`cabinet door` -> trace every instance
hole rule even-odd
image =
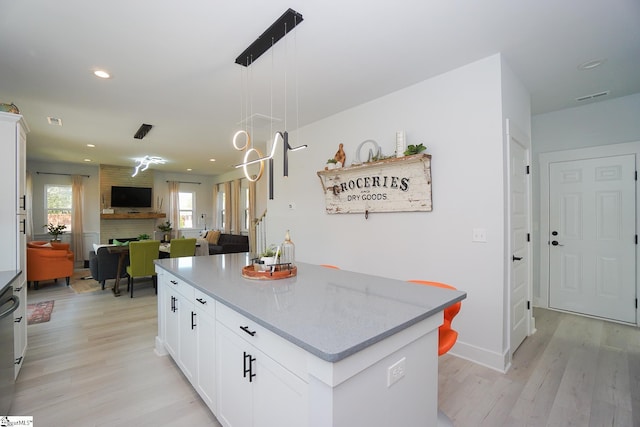
[[[193,304],[180,294],[177,294],[178,301],[179,333],[179,353],[176,361],[189,381],[195,385],[196,361],[197,360],[196,353],[196,328],[197,316],[194,310]]]
[[[252,355],[246,349],[248,344],[222,324],[216,323],[216,371],[218,382],[218,411],[216,415],[221,424],[226,427],[244,427],[251,426],[252,418],[252,400],[250,379],[245,371]]]
[[[164,341],[165,347],[171,356],[177,361],[179,356],[179,333],[180,329],[179,322],[180,322],[179,311],[180,298],[177,297],[177,293],[173,292],[171,288],[165,284],[164,287],[165,292],[163,292],[164,298],[165,327],[164,332]]]
[[[253,427],[268,427],[272,426],[287,427],[303,427],[308,425],[307,392],[308,388],[306,383],[262,352],[256,351],[255,356],[256,360],[254,371],[256,375],[253,379]]]
[[[216,369],[215,358],[216,352],[215,327],[215,319],[202,310],[198,309],[196,304],[196,311],[197,359],[197,368],[196,389],[203,400],[212,411],[217,414],[216,385]]]
[[[14,346],[15,368],[14,377],[17,378],[23,362],[26,351],[27,339],[27,300],[26,283],[25,279],[26,275],[24,271],[16,280],[14,283],[14,292],[20,300],[20,306],[14,313]]]

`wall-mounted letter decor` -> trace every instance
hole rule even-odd
[[[347,167],[317,172],[324,190],[327,213],[358,213],[381,212],[422,211],[432,211],[431,188],[431,154],[418,154],[399,158],[393,158]]]

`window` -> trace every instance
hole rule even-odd
[[[224,191],[222,191],[218,193],[218,198],[219,216],[218,214],[219,221],[218,228],[220,229],[224,229],[225,219],[225,211],[226,195]]]
[[[179,192],[179,229],[184,229],[193,228],[194,210],[194,193],[190,192]]]
[[[67,232],[71,231],[72,217],[72,185],[45,185],[45,213],[46,215],[45,224],[66,225],[66,230]]]

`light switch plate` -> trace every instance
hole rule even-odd
[[[482,228],[474,228],[472,231],[472,242],[487,242],[487,234],[486,229]]]

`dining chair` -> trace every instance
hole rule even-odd
[[[154,260],[159,258],[159,251],[160,241],[156,240],[145,240],[141,241],[133,241],[129,243],[129,265],[126,269],[128,277],[128,291],[130,291],[130,297],[133,298],[134,278],[139,277],[152,277],[154,287],[157,295],[157,276],[155,270]]]
[[[188,257],[195,256],[196,244],[196,238],[182,238],[171,240],[170,245],[170,258],[184,257]]]

